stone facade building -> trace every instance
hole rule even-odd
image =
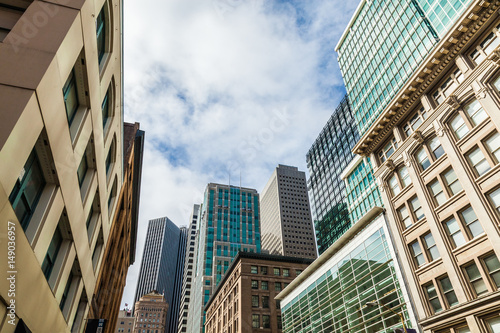
[[[282,326],[280,304],[274,298],[305,269],[312,263],[311,259],[288,257],[244,252],[240,251],[205,307],[206,314],[205,333],[226,332],[237,333],[256,332],[282,332]]]
[[[133,333],[143,333],[147,332],[152,333],[164,333],[167,326],[167,311],[169,310],[169,306],[166,301],[164,296],[156,291],[151,291],[151,292],[143,296],[136,302],[134,312],[135,320]]]

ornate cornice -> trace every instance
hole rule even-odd
[[[461,21],[456,24],[454,29],[449,32],[446,37],[441,40],[433,52],[417,71],[400,92],[383,112],[382,112],[374,123],[353,148],[353,152],[360,155],[367,156],[375,150],[381,142],[385,140],[399,121],[409,112],[411,107],[419,100],[426,90],[445,69],[458,55],[475,34],[482,28],[500,6],[500,1],[489,2],[476,0],[467,12],[462,15]],[[500,51],[489,59],[493,61],[500,58]]]

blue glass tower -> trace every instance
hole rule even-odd
[[[336,47],[340,67],[359,131],[362,136],[388,104],[392,100],[429,53],[467,7],[471,0],[378,0],[370,1],[362,0],[355,14]]]
[[[209,183],[205,191],[204,200],[201,211],[201,222],[197,239],[197,263],[192,304],[196,309],[188,313],[188,331],[193,332],[204,332],[204,314],[203,309],[224,274],[239,251],[261,253],[259,193],[254,189]]]

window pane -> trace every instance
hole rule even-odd
[[[475,100],[465,106],[464,109],[471,118],[474,125],[475,126],[482,122],[484,120],[488,117],[486,113],[483,109],[480,103],[476,100]]]
[[[454,132],[457,139],[460,139],[466,135],[469,131],[469,130],[464,121],[460,115],[456,115],[453,119],[450,124]]]
[[[474,264],[473,264],[465,268],[470,281],[477,295],[480,295],[485,293],[488,292],[487,288],[482,278],[476,265]]]
[[[429,143],[430,148],[435,158],[437,159],[443,155],[444,154],[444,150],[441,145],[438,138],[436,137],[434,137]]]
[[[490,166],[481,150],[477,147],[475,149],[468,154],[468,158],[474,169],[475,169],[479,176],[480,176],[489,170],[490,170]]]
[[[50,243],[44,260],[41,266],[43,272],[47,280],[50,278],[54,264],[58,254],[60,247],[62,243],[62,235],[60,231],[59,227],[57,227]]]
[[[493,254],[493,255],[489,256],[484,259],[484,261],[487,267],[489,273],[497,288],[500,287],[500,263],[498,260],[497,256]]]
[[[87,163],[87,157],[85,152],[84,155],[83,154],[82,159],[80,164],[77,170],[77,175],[80,187],[81,187],[87,171],[88,166]]]
[[[446,198],[444,194],[441,186],[439,182],[439,181],[436,180],[430,184],[429,187],[434,198],[438,206],[442,204],[446,201]]]
[[[420,266],[425,263],[425,259],[422,253],[422,251],[420,247],[420,244],[416,241],[412,243],[411,242],[410,246],[413,252],[417,265],[418,266]]]
[[[497,163],[499,163],[500,161],[500,135],[498,132],[486,140],[486,145],[491,154],[495,157]]]
[[[427,248],[431,260],[434,260],[440,257],[438,250],[432,235],[433,234],[429,233],[423,237],[424,242]]]
[[[477,218],[475,213],[472,208],[473,207],[469,207],[461,213],[462,216],[466,225],[472,236],[474,238],[484,232],[480,223]]]
[[[412,222],[407,210],[406,206],[403,206],[398,209],[399,214],[405,228],[407,228],[411,226],[412,224]]]
[[[424,214],[418,199],[418,197],[416,197],[410,200],[411,207],[412,206],[415,217],[417,220],[417,221],[423,218],[424,218]],[[499,200],[500,202],[500,198],[499,196]]]
[[[495,208],[500,212],[500,188],[496,190],[489,195]]]
[[[396,176],[397,175],[393,175],[389,180],[389,184],[391,191],[393,195],[396,195],[400,193],[400,191],[398,183]]]
[[[96,23],[96,35],[97,39],[98,57],[99,64],[100,64],[103,58],[105,51],[105,22],[104,7],[103,7],[100,12],[97,18]]]
[[[449,306],[453,306],[459,303],[455,293],[454,292],[451,282],[448,277],[446,277],[439,280],[442,289]]]
[[[442,307],[439,301],[436,290],[433,284],[432,284],[425,287],[430,304],[435,313],[442,311]]]
[[[487,320],[487,322],[490,328],[493,333],[500,333],[500,317],[497,317]]]
[[[462,190],[462,187],[453,169],[451,169],[444,173],[444,177],[447,184],[452,194],[453,195],[457,193]]]
[[[401,180],[402,183],[404,187],[408,186],[411,182],[408,171],[406,166],[404,166],[399,169],[399,173]]]
[[[74,72],[72,71],[68,79],[63,88],[63,94],[67,117],[69,125],[71,125],[77,110],[79,102],[78,101],[78,97]]]
[[[455,247],[458,247],[466,243],[466,241],[461,231],[455,218],[453,218],[445,222],[446,228],[447,226],[448,233]]]
[[[103,128],[105,127],[107,122],[109,118],[109,93],[110,89],[108,87],[108,90],[103,101],[101,108],[102,108],[102,112]]]
[[[417,160],[418,162],[421,166],[423,170],[425,170],[430,166],[430,162],[424,149],[422,147],[417,153]]]

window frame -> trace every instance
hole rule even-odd
[[[383,163],[391,157],[398,148],[398,144],[394,136],[393,138],[388,139],[384,144],[379,150],[377,154],[380,163]],[[393,151],[389,154],[387,153],[391,151]]]
[[[469,135],[472,130],[486,121],[490,118],[488,113],[485,109],[480,100],[475,97],[470,97],[462,103],[460,105],[457,109],[451,116],[447,122],[447,125],[452,133],[453,138],[457,141],[460,141]],[[475,125],[472,118],[466,110],[467,106],[475,102],[476,100],[481,107],[482,111],[485,113],[486,117],[482,121]],[[457,132],[452,125],[452,124],[457,117],[460,117],[463,123],[459,128],[462,129],[465,124],[467,131],[460,136],[458,136]]]
[[[500,24],[497,24],[485,34],[477,44],[467,52],[467,54],[471,61],[477,66],[483,62],[492,52],[493,50],[497,48],[500,43]],[[488,53],[484,50],[491,46],[495,40],[499,43]],[[483,45],[482,44],[487,41],[487,38],[491,35],[493,35],[494,39],[491,40],[491,43],[487,43]],[[479,56],[475,58],[472,53],[477,53]],[[475,60],[481,58],[478,62]]]
[[[465,79],[464,75],[457,66],[454,69],[450,70],[449,74],[444,78],[440,82],[433,90],[429,95],[436,105],[437,106],[441,105],[457,88]],[[449,81],[450,85],[445,86]],[[449,88],[453,85],[456,85],[452,88]]]
[[[401,124],[401,128],[405,134],[407,138],[411,136],[421,125],[427,118],[428,117],[427,112],[423,106],[420,106],[415,109],[411,116],[408,117],[406,121],[405,121]],[[414,127],[416,123],[417,125],[418,126]]]

